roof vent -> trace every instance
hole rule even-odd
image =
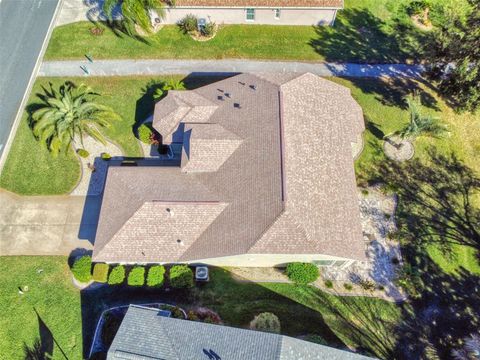
[[[182,240],[181,239],[177,239],[176,241],[179,245],[184,246],[184,244]]]
[[[219,95],[218,97],[217,95],[217,99],[221,101],[225,100],[224,99],[223,96]]]
[[[231,98],[231,94],[226,92],[224,93],[227,98]]]
[[[245,82],[239,82],[241,81],[237,82],[243,86],[247,85],[246,84]]]
[[[234,108],[240,109],[241,107],[242,106],[238,103],[234,103]]]
[[[257,86],[253,84],[254,85],[250,85],[250,87],[252,90],[256,90],[257,88]]]
[[[167,214],[168,212],[170,216],[173,217],[174,213],[173,212],[170,208],[166,208]]]

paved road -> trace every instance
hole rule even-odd
[[[59,0],[1,0],[0,5],[0,124],[0,157],[3,151],[22,100],[42,47]]]
[[[19,196],[0,189],[0,255],[68,255],[76,248],[91,249],[98,219],[98,212],[100,205],[100,197],[68,196]]]
[[[173,59],[159,60],[101,60],[90,63],[85,58],[85,61],[74,60],[70,61],[51,61],[43,63],[39,71],[39,76],[81,76],[86,74],[82,67],[86,67],[91,76],[140,75],[180,74],[201,73],[210,73],[214,74],[221,73],[257,72],[311,72],[323,76],[378,77],[382,76],[403,77],[420,77],[425,68],[420,65],[393,64],[379,65],[346,64],[324,63],[278,62],[242,60],[177,60]]]

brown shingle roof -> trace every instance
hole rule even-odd
[[[180,7],[184,6],[193,7],[267,7],[280,8],[287,7],[326,8],[343,8],[343,0],[176,0],[176,6]]]
[[[207,124],[182,123],[175,126],[197,134],[196,142],[190,143],[189,155],[216,157],[211,148],[194,153],[194,147],[219,141],[219,152],[225,151],[228,155],[204,163],[200,161],[195,164],[195,171],[205,167],[205,172],[184,172],[178,167],[109,168],[94,254],[94,261],[145,262],[145,258],[160,262],[187,261],[249,253],[297,253],[324,254],[347,258],[365,259],[351,150],[351,144],[363,130],[363,118],[361,109],[351,96],[348,89],[313,75],[258,75],[242,74],[190,92],[214,103],[216,109],[207,120]],[[175,202],[217,202],[216,207],[182,208],[183,218],[192,217],[194,230],[176,224],[155,220],[157,211],[164,216],[164,209],[158,205],[154,210],[150,203],[157,200]],[[183,228],[189,245],[180,247],[161,234],[168,233],[180,235]],[[129,219],[143,219],[152,211],[152,219],[143,222]],[[230,92],[231,98],[220,99],[219,94]],[[115,236],[130,247],[111,241]],[[206,222],[195,223],[203,212]],[[157,124],[161,127],[162,118],[156,114]],[[162,101],[155,108],[160,112]],[[121,228],[127,235],[119,236]]]

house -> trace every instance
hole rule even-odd
[[[333,25],[335,20],[337,11],[343,8],[343,0],[176,0],[174,7],[168,7],[166,11],[166,16],[163,22],[171,24],[177,23],[188,14],[193,14],[200,18],[215,22],[218,24],[260,24],[283,25]]]
[[[175,24],[188,14],[193,14],[200,18],[220,24],[260,24],[283,25],[333,25],[338,10],[344,9],[344,0],[175,0],[175,6],[165,6],[165,19],[159,19],[156,12],[151,13],[152,22],[160,21],[165,24]],[[56,26],[62,25],[78,21],[106,20],[102,7],[104,1],[67,0],[63,2],[61,10],[56,22]],[[112,14],[115,19],[121,19],[121,13],[119,9]],[[171,0],[164,2],[170,4]]]
[[[249,359],[262,360],[287,360],[310,359],[349,360],[366,360],[372,358],[301,340],[287,336],[205,323],[159,316],[159,310],[145,307],[131,305],[128,310],[110,347],[107,356],[107,360],[161,360],[245,360]]]
[[[169,166],[111,166],[108,170],[93,253],[93,261],[113,263],[200,263],[218,266],[278,266],[294,261],[312,262],[325,266],[345,266],[366,258],[361,225],[352,154],[352,144],[360,141],[364,125],[362,110],[345,87],[311,74],[242,74],[190,91],[172,91],[155,106],[153,124],[175,155]]]

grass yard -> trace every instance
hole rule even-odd
[[[72,151],[65,156],[53,157],[36,141],[28,124],[28,116],[25,112],[18,129],[3,170],[0,177],[0,186],[6,189],[22,195],[37,195],[64,194],[70,192],[77,182],[80,175],[80,164]],[[144,90],[151,77],[134,77],[70,78],[46,78],[38,77],[35,83],[28,104],[33,104],[39,101],[36,94],[41,91],[42,86],[48,87],[49,82],[57,86],[69,80],[77,84],[84,83],[90,86],[101,94],[98,101],[103,104],[111,106],[122,118],[121,122],[114,123],[112,127],[106,130],[107,137],[120,146],[126,156],[141,156],[142,153],[132,130],[133,125],[138,121],[147,117],[152,108],[153,103],[144,100]]]
[[[70,359],[81,359],[83,352],[83,338],[89,338],[89,333],[96,324],[96,320],[103,309],[123,303],[143,303],[151,301],[174,301],[187,308],[193,304],[208,306],[217,311],[227,325],[245,327],[259,312],[271,311],[279,316],[283,333],[294,336],[313,334],[319,335],[331,344],[340,344],[337,336],[348,345],[363,345],[346,326],[342,319],[331,306],[338,300],[338,307],[351,318],[358,315],[351,312],[354,303],[366,313],[370,313],[372,308],[376,309],[375,318],[377,323],[397,321],[400,314],[397,305],[374,299],[347,299],[346,303],[315,289],[294,286],[287,284],[265,284],[241,283],[233,280],[227,271],[222,269],[213,269],[210,283],[190,294],[183,292],[178,294],[166,293],[161,290],[106,288],[80,293],[71,283],[66,257],[37,257],[0,257],[0,279],[3,285],[0,299],[3,305],[0,309],[0,351],[8,360],[24,359],[24,344],[30,348],[39,337],[40,328],[44,339],[51,339],[50,345],[53,346],[53,359],[62,359],[61,351]],[[22,296],[18,292],[18,287],[30,287]],[[15,269],[15,277],[8,276],[10,269]],[[360,325],[367,333],[371,330]],[[42,325],[38,326],[41,318]],[[39,268],[44,270],[38,273]]]
[[[128,58],[151,59],[165,58],[176,59],[208,59],[241,58],[277,60],[283,60],[363,62],[403,62],[409,60],[418,60],[420,56],[418,43],[428,38],[428,33],[421,32],[403,19],[398,20],[392,15],[397,12],[393,3],[386,0],[346,0],[345,9],[339,12],[334,27],[319,26],[225,25],[221,27],[215,38],[207,42],[199,42],[192,40],[190,36],[182,33],[176,25],[168,25],[144,42],[139,41],[126,36],[119,36],[106,27],[102,36],[93,36],[89,31],[94,25],[89,22],[82,22],[65,25],[55,28],[45,55],[45,60],[82,59],[87,53],[95,59],[123,59]],[[449,0],[434,0],[439,3]]]

